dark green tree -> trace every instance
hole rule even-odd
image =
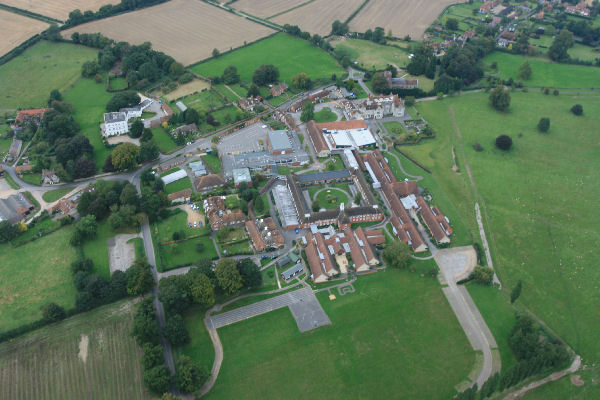
[[[250,258],[244,258],[246,259],[239,260],[237,264],[238,271],[239,271],[242,278],[243,285],[246,287],[260,287],[262,284],[262,276],[259,268],[254,261]]]
[[[448,30],[458,30],[459,24],[459,23],[458,19],[454,18],[447,18],[446,21],[445,25]]]
[[[167,340],[171,343],[171,345],[176,347],[181,346],[189,342],[190,337],[184,321],[181,315],[177,314],[169,318],[168,318],[163,329],[163,334]]]
[[[395,241],[389,246],[385,249],[383,253],[383,257],[386,263],[390,266],[396,268],[403,269],[407,268],[410,262],[411,254],[409,246],[405,242],[401,241]]]
[[[63,307],[60,306],[53,302],[45,304],[42,308],[43,319],[49,322],[56,322],[62,320],[66,318],[66,313]]]
[[[550,119],[546,117],[542,117],[539,121],[537,127],[538,131],[545,133],[548,132],[548,131],[550,127]]]
[[[571,111],[574,115],[579,116],[581,116],[583,113],[583,108],[581,104],[574,104],[576,105],[572,106]]]
[[[233,295],[238,293],[243,286],[242,278],[237,268],[235,260],[228,258],[223,258],[218,261],[215,269],[215,273],[220,287],[226,295]]]
[[[140,119],[136,119],[131,125],[129,132],[129,136],[133,138],[139,138],[142,134],[144,129],[144,125],[142,121]]]
[[[152,345],[151,343],[147,343],[143,345],[143,350],[144,354],[142,357],[142,364],[145,370],[150,369],[158,365],[164,365],[164,358],[163,349],[162,345]]]
[[[170,387],[172,378],[169,369],[164,365],[158,365],[150,369],[144,371],[143,380],[145,386],[154,393],[161,394],[167,391]]]
[[[176,365],[177,374],[175,378],[175,385],[177,389],[184,393],[191,393],[199,389],[204,382],[208,379],[208,372],[197,366],[188,356],[181,356],[177,361],[177,367]]]
[[[506,111],[510,105],[510,95],[509,91],[504,89],[501,85],[492,90],[489,96],[489,100],[492,107],[499,111]]]
[[[269,64],[267,65],[262,65],[256,69],[253,75],[252,82],[258,86],[263,86],[268,84],[277,82],[279,78],[279,72],[278,68],[273,65]]]
[[[5,220],[0,222],[0,243],[5,243],[13,239],[17,236],[18,232],[18,231],[9,221]]]
[[[221,78],[223,82],[224,83],[228,85],[235,84],[240,82],[240,75],[239,75],[236,67],[232,65],[228,65],[225,69]]]
[[[572,47],[574,44],[573,34],[566,29],[562,29],[558,35],[555,38],[552,44],[548,50],[548,55],[550,59],[554,61],[563,62],[567,61],[570,57],[568,53],[568,49]]]
[[[507,135],[501,135],[496,138],[496,139],[495,143],[496,147],[502,150],[506,151],[510,149],[512,145],[512,139]]]
[[[301,114],[300,119],[303,122],[307,122],[314,119],[314,112],[315,104],[311,102],[309,101],[303,105]]]
[[[249,88],[247,92],[247,97],[256,97],[260,96],[260,91],[259,87],[255,84],[252,84]]]

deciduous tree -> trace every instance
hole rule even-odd
[[[392,267],[397,268],[404,269],[408,267],[410,260],[411,254],[410,249],[408,245],[402,241],[395,241],[389,246],[384,250],[383,257],[387,264]]]
[[[114,150],[112,154],[112,163],[116,170],[122,170],[133,169],[137,164],[137,158],[140,152],[140,148],[132,143],[126,142],[118,145]]]
[[[510,95],[509,91],[504,89],[504,87],[500,85],[490,92],[489,99],[491,106],[499,111],[506,111],[510,105]]]
[[[218,261],[215,269],[215,273],[220,287],[226,295],[233,295],[238,293],[243,286],[242,278],[237,268],[235,260],[228,258],[223,258]]]

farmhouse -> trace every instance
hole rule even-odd
[[[204,176],[196,178],[194,182],[195,187],[197,192],[201,193],[205,193],[226,185],[226,181],[218,174],[209,174]]]
[[[244,224],[246,220],[245,214],[241,211],[231,212],[230,210],[226,210],[225,203],[225,198],[222,196],[213,196],[203,200],[203,208],[212,230],[215,231],[219,230],[222,226],[231,226]]]
[[[282,94],[287,90],[289,86],[285,83],[283,82],[273,86],[270,90],[270,94],[274,97],[280,96]]]
[[[38,109],[32,109],[22,110],[18,111],[17,115],[15,119],[13,128],[16,127],[21,127],[25,123],[33,123],[39,126],[40,122],[41,123],[46,112],[53,110],[50,108],[42,108]]]
[[[359,105],[359,110],[364,119],[381,119],[385,116],[402,117],[404,114],[404,102],[395,95],[383,96],[371,96]]]
[[[246,221],[245,225],[256,252],[262,252],[270,248],[274,249],[283,247],[285,243],[284,238],[271,217],[262,219],[258,219]]]
[[[12,224],[15,224],[21,221],[33,211],[36,207],[21,193],[11,195],[11,196],[5,199],[0,199],[0,221],[8,221]]]

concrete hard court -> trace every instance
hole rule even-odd
[[[137,234],[119,234],[112,238],[107,238],[107,243],[109,255],[109,265],[111,276],[114,271],[120,270],[124,272],[132,265],[135,260],[135,247],[133,243],[128,243],[129,240],[140,236]]]

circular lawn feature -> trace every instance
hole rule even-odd
[[[339,208],[339,205],[343,203],[345,204],[349,202],[347,195],[342,191],[338,189],[333,188],[329,188],[318,193],[315,199],[319,202],[319,206],[326,209]]]
[[[338,117],[336,113],[332,112],[330,108],[329,107],[325,107],[319,111],[314,113],[314,119],[316,123],[332,122],[337,121]]]

